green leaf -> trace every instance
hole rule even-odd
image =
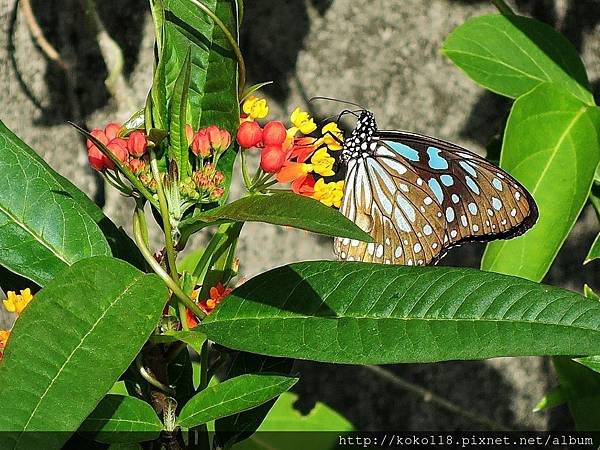
[[[84,208],[63,186],[46,164],[42,164],[39,157],[10,131],[0,121],[0,205],[0,263],[8,269],[33,281],[42,286],[51,280],[60,272],[80,259],[100,255],[110,255],[110,248],[100,229]]]
[[[584,284],[583,293],[586,298],[591,299],[596,301],[600,301],[600,296],[593,291],[591,287],[590,287],[586,284]]]
[[[596,259],[600,258],[600,234],[598,234],[595,239],[586,256],[584,262],[584,264],[586,264],[595,259]]]
[[[321,234],[332,236],[345,237],[368,242],[372,241],[372,237],[336,210],[328,207],[313,199],[292,193],[277,193],[269,195],[255,195],[244,197],[231,203],[197,214],[183,221],[180,227],[183,235],[188,235],[197,230],[209,225],[213,222],[261,222],[294,227]]]
[[[562,389],[565,395],[568,399],[568,405],[575,422],[577,431],[596,431],[600,429],[600,375],[581,364],[579,364],[568,358],[564,357],[557,357],[552,359]]]
[[[567,402],[568,400],[564,391],[560,385],[558,385],[551,389],[538,403],[534,408],[532,412],[537,412],[553,408],[561,405]]]
[[[299,379],[277,375],[269,375],[247,374],[230,379],[216,385],[209,387],[192,398],[183,408],[178,420],[180,426],[188,428],[203,424],[209,421],[244,411],[264,403],[286,391],[296,383]]]
[[[60,448],[70,435],[93,410],[138,353],[155,327],[167,298],[167,289],[157,276],[144,274],[121,260],[105,257],[95,257],[78,262],[64,271],[39,292],[16,322],[0,364],[0,402],[4,411],[0,416],[0,449]],[[30,433],[36,431],[52,431],[56,433]]]
[[[600,373],[600,356],[587,356],[589,357],[576,358],[575,361],[596,372]]]
[[[501,167],[510,173],[526,187],[536,200],[539,210],[539,222],[524,235],[508,241],[498,241],[488,244],[482,262],[482,269],[521,276],[528,279],[538,281],[543,278],[574,224],[588,197],[592,183],[595,169],[600,159],[600,109],[586,105],[555,85],[543,84],[521,97],[514,103],[506,128],[501,159]]]
[[[31,158],[38,165],[61,186],[62,190],[57,191],[68,197],[72,198],[83,211],[88,214],[101,230],[111,249],[114,256],[129,262],[138,268],[143,267],[144,261],[142,256],[132,240],[122,228],[118,228],[109,218],[105,216],[100,208],[80,190],[68,180],[56,172],[32,149],[15,135],[0,121],[0,138],[4,137],[9,145],[13,147],[15,151],[22,152]]]
[[[107,450],[143,450],[141,446],[137,443],[114,443],[109,446]]]
[[[188,111],[188,98],[190,83],[191,66],[190,63],[190,51],[188,51],[175,84],[172,98],[169,106],[170,128],[170,142],[169,151],[170,155],[177,163],[180,180],[186,177],[190,174],[189,159],[189,146],[187,140],[185,129],[185,125],[189,123],[187,109]]]
[[[211,340],[230,348],[269,355],[347,364],[379,364],[489,358],[500,356],[514,356],[560,354],[600,354],[600,305],[572,292],[512,277],[465,268],[387,266],[368,263],[319,261],[293,264],[275,269],[255,277],[236,289],[199,326]]]
[[[139,442],[157,439],[163,427],[161,422],[153,408],[145,402],[132,396],[108,394],[100,402],[91,414],[84,421],[78,430],[98,442],[117,443]]]
[[[286,392],[280,396],[257,432],[248,439],[234,446],[232,450],[268,450],[272,449],[285,450],[299,450],[311,448],[324,450],[338,448],[338,435],[330,432],[341,434],[355,430],[353,425],[345,418],[323,403],[317,402],[310,412],[304,415],[294,408],[294,403],[299,399],[296,394]],[[295,432],[291,440],[286,432]]]
[[[257,430],[277,400],[273,399],[254,408],[216,420],[215,425],[215,440],[222,448],[229,448],[231,444],[249,437]],[[291,375],[293,367],[293,360],[285,358],[275,358],[243,352],[234,352],[229,369],[225,376],[225,380],[245,374],[276,374],[286,376]]]
[[[473,18],[457,28],[448,36],[442,47],[442,52],[447,56],[473,80],[493,92],[513,98],[523,95],[545,81],[559,84],[584,103],[592,106],[594,102],[584,66],[575,49],[569,41],[553,28],[541,22],[522,16],[486,15]]]
[[[189,98],[190,124],[195,129],[199,128],[202,111],[202,101],[205,91],[214,24],[211,19],[190,0],[164,0],[165,18],[163,34],[165,41],[163,56],[165,60],[165,84],[167,100],[171,101],[170,94],[173,90],[173,86],[183,66],[188,50],[191,50],[190,60],[191,64],[191,72]],[[202,0],[203,4],[214,13],[217,4],[217,0]]]
[[[212,32],[212,41],[210,49],[206,79],[201,105],[200,120],[200,126],[205,127],[213,124],[225,129],[231,134],[233,144],[220,156],[217,164],[218,168],[225,176],[224,184],[225,193],[219,202],[224,203],[228,196],[234,163],[238,147],[235,139],[240,117],[237,82],[237,60],[229,42],[220,27],[215,25]],[[217,0],[215,12],[232,35],[237,38],[239,25],[237,19],[238,13],[235,0]]]

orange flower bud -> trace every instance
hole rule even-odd
[[[217,187],[213,189],[210,194],[210,199],[213,200],[217,200],[221,198],[224,194],[224,189],[220,187]]]
[[[236,139],[240,146],[244,148],[250,148],[255,146],[259,144],[262,140],[263,132],[259,124],[253,121],[248,121],[242,123],[238,129]]]
[[[220,171],[216,171],[213,177],[213,180],[214,184],[218,186],[219,185],[224,181],[224,176],[222,172]]]
[[[140,157],[146,152],[147,146],[147,142],[145,134],[137,130],[131,133],[127,141],[127,148],[130,154],[135,157]]]
[[[109,141],[114,139],[118,137],[118,134],[122,126],[118,123],[113,123],[115,122],[111,123],[110,123],[106,126],[104,131]]]
[[[105,169],[107,165],[107,161],[110,162],[110,161],[97,147],[89,138],[86,142],[86,144],[88,151],[88,160],[90,165],[94,170],[101,171]],[[99,129],[94,129],[89,133],[105,145],[108,144],[108,139],[103,131]]]
[[[200,129],[195,135],[192,142],[191,147],[192,152],[197,156],[205,158],[211,155],[210,140],[206,129]]]
[[[283,165],[285,161],[285,154],[280,146],[271,145],[264,148],[261,154],[260,166],[265,172],[270,173],[275,173],[279,171]]]
[[[224,129],[220,129],[214,125],[210,125],[206,130],[209,137],[210,143],[213,149],[217,152],[221,152],[225,150],[230,146],[231,142],[231,136],[229,132]]]
[[[115,138],[108,143],[107,147],[115,156],[120,162],[124,163],[128,160],[129,153],[127,149],[127,142],[123,139],[119,138]],[[109,159],[110,164],[106,164],[109,169],[114,169],[114,164]]]
[[[265,146],[274,145],[281,146],[286,139],[287,135],[287,131],[285,127],[282,122],[276,121],[271,121],[266,124],[263,130],[263,142]]]
[[[137,175],[138,174],[142,173],[145,169],[147,164],[143,161],[139,159],[134,158],[129,161],[128,165],[132,172]]]
[[[191,125],[190,124],[186,124],[185,127],[185,133],[188,146],[191,145],[192,142],[194,137],[194,131]]]

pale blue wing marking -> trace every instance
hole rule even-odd
[[[459,161],[459,165],[467,172],[474,177],[477,177],[477,173],[474,167],[469,163],[465,161]]]
[[[428,163],[429,167],[433,169],[440,170],[448,169],[449,166],[447,160],[440,156],[441,150],[435,147],[428,147],[427,152],[429,159]]]
[[[454,180],[452,176],[450,175],[445,174],[440,176],[441,183],[448,187],[453,185],[454,184]]]
[[[467,186],[476,194],[480,195],[480,191],[479,187],[475,181],[469,176],[465,176]]]
[[[428,182],[428,184],[430,188],[434,194],[440,205],[442,204],[444,198],[442,189],[439,183],[435,178],[431,178]]]
[[[412,161],[419,161],[419,153],[414,149],[406,145],[399,142],[383,140],[385,141],[382,141],[396,152],[405,158]]]

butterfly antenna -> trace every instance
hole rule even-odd
[[[361,109],[362,110],[366,110],[368,109],[363,106],[353,102],[342,100],[330,97],[322,96],[314,96],[314,97],[309,98],[308,103],[310,103],[316,100],[324,100],[336,102],[350,105],[355,106]]]

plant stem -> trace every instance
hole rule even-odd
[[[163,226],[165,237],[165,245],[167,256],[168,265],[172,279],[177,283],[179,282],[179,276],[176,265],[175,254],[170,218],[169,208],[167,202],[161,177],[159,171],[156,159],[156,155],[153,148],[149,148],[150,160],[150,164],[153,176],[157,184],[157,190],[160,212],[163,222]]]
[[[481,425],[490,430],[505,431],[510,431],[510,429],[501,424],[494,421],[479,414],[472,413],[463,409],[447,400],[424,388],[408,381],[379,366],[365,366],[365,369],[370,371],[398,387],[406,390],[421,397],[424,401],[429,402],[452,413],[470,420],[474,423]]]
[[[233,49],[235,55],[238,63],[238,97],[242,96],[245,85],[246,79],[246,74],[245,63],[240,49],[238,45],[237,40],[231,33],[230,31],[217,15],[202,3],[197,0],[189,0],[193,3],[210,17],[221,30]]]
[[[145,244],[142,237],[144,233],[141,228],[141,222],[139,216],[143,214],[143,210],[136,208],[133,220],[133,227],[134,239],[144,258],[153,270],[172,291],[175,296],[200,319],[203,319],[206,315],[191,298],[186,295],[179,286],[160,265],[153,256],[149,249]]]
[[[248,172],[245,151],[244,149],[241,149],[240,153],[241,155],[242,173],[246,189],[249,190],[251,187],[252,182],[251,181]]]
[[[514,11],[511,8],[504,0],[491,0],[492,4],[496,7],[501,14],[506,15],[515,15]]]
[[[167,386],[158,380],[149,372],[147,370],[144,366],[142,360],[142,353],[140,352],[136,358],[135,363],[136,361],[136,366],[140,374],[148,383],[169,395],[174,395],[175,392],[173,388]]]

